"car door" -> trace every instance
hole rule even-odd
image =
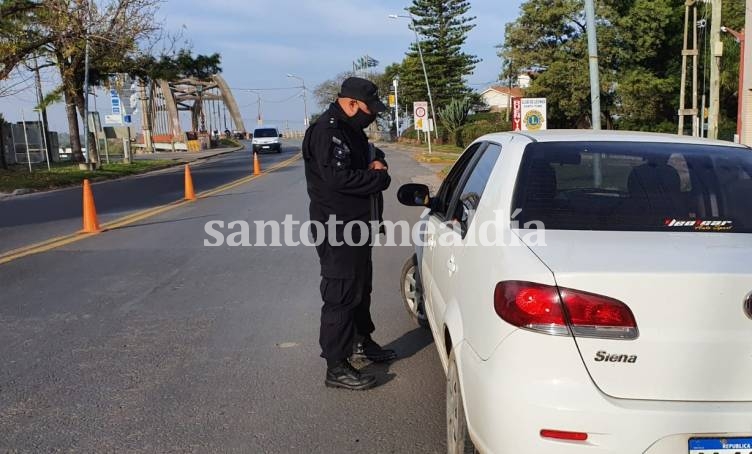
[[[466,244],[465,240],[467,232],[472,223],[491,174],[501,153],[501,147],[494,143],[486,143],[479,150],[464,171],[461,180],[450,201],[448,212],[453,213],[449,219],[440,226],[433,255],[432,269],[434,274],[434,284],[431,295],[435,312],[434,319],[438,330],[444,326],[447,309],[452,303],[461,304],[462,296],[459,290],[464,286],[461,285],[464,273],[483,272],[471,263],[462,262]],[[439,341],[444,342],[443,335]],[[443,351],[447,351],[445,345]]]
[[[436,196],[432,202],[432,208],[426,220],[424,239],[424,244],[420,266],[421,276],[423,284],[424,299],[426,314],[432,327],[435,327],[433,315],[435,313],[432,295],[436,285],[433,264],[433,256],[436,251],[438,236],[447,220],[447,215],[452,198],[461,181],[467,167],[484,144],[479,142],[472,145],[466,149],[451,170],[442,184]]]

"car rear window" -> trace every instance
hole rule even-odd
[[[713,145],[695,145],[664,143],[623,142],[549,142],[529,144],[525,150],[515,190],[514,203],[517,215],[514,219],[522,225],[532,221],[540,221],[547,229],[570,230],[684,231],[752,233],[752,152],[747,149]]]
[[[279,137],[276,129],[266,128],[263,129],[256,129],[254,132],[254,137],[261,138]]]

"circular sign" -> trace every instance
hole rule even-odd
[[[541,129],[543,124],[543,117],[542,113],[536,110],[530,110],[525,114],[524,121],[526,126],[528,130],[533,130],[533,131]]]
[[[417,107],[415,110],[415,115],[418,117],[425,117],[426,115],[426,109],[422,107]]]

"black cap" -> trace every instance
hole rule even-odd
[[[365,103],[372,114],[377,114],[388,110],[385,104],[379,99],[378,92],[378,87],[370,81],[362,78],[354,77],[350,77],[343,82],[340,92],[338,95],[340,97],[356,99]]]

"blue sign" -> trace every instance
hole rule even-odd
[[[123,119],[126,124],[130,124],[132,122],[132,118],[131,115],[125,115],[124,114]]]
[[[752,438],[698,438],[698,439],[689,439],[689,447],[690,453],[703,451],[718,452],[726,453],[724,452],[735,453],[741,451],[745,451],[752,450]]]

